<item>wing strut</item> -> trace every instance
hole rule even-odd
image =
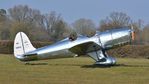
[[[96,46],[93,46],[95,51],[98,62],[100,60],[99,57],[98,50],[97,52]]]

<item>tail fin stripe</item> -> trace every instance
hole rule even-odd
[[[22,42],[24,42],[22,37],[22,33],[20,31],[21,40],[23,49],[24,55],[25,53],[24,43]]]

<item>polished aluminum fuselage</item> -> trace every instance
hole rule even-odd
[[[104,32],[96,33],[96,35],[92,37],[80,36],[78,36],[78,38],[76,40],[72,41],[68,38],[65,39],[54,44],[40,48],[39,48],[34,51],[30,51],[32,52],[25,53],[23,58],[20,58],[20,60],[25,61],[38,60],[42,59],[46,59],[60,57],[68,57],[78,55],[78,53],[71,52],[70,49],[71,48],[75,46],[89,42],[93,42],[100,46],[102,50],[103,49],[105,50],[109,49],[129,43],[131,40],[131,32],[132,30],[128,28],[119,28],[121,29],[117,29],[109,30]],[[83,54],[85,54],[84,52]],[[81,50],[80,51],[81,53]]]
[[[88,41],[92,41],[100,43],[99,42],[99,41],[98,39],[94,37],[90,38],[84,36],[80,36],[74,41],[72,41],[68,38],[65,39],[54,44],[40,48],[39,48],[34,51],[29,52],[24,55],[28,55],[31,54],[31,56],[27,56],[22,59],[26,61],[27,61],[39,59],[39,60],[42,59],[55,58],[59,57],[57,58],[64,57],[70,57],[78,55],[76,54],[78,53],[74,53],[68,50],[70,49],[70,48],[77,45],[88,42]]]

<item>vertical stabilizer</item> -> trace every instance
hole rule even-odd
[[[28,52],[36,50],[36,48],[34,48],[26,34],[22,32],[18,32],[15,38],[14,43],[14,56],[18,58],[21,58],[23,55],[24,54]]]

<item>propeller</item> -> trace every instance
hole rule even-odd
[[[134,51],[135,47],[134,45],[135,43],[135,37],[136,39],[135,35],[136,37],[135,32],[133,25],[131,25],[131,42],[130,43],[131,47],[131,51]]]
[[[135,39],[135,32],[133,26],[131,26],[131,38],[133,42]]]

